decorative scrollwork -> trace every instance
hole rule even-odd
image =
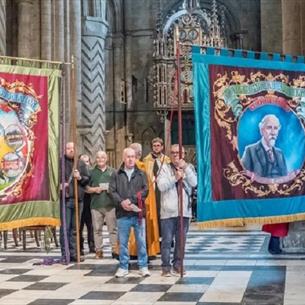
[[[253,180],[245,175],[244,171],[239,171],[233,160],[232,160],[223,171],[225,177],[229,182],[233,186],[241,186],[246,194],[250,193],[255,194],[258,198],[265,197],[271,195],[290,196],[294,192],[300,191],[303,187],[305,180],[305,170],[302,169],[292,183],[288,184],[289,183],[277,184],[279,183],[267,184],[261,184],[253,183]]]

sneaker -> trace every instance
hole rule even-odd
[[[102,259],[103,257],[103,251],[99,250],[97,251],[96,252],[95,258],[98,259]]]
[[[143,267],[141,268],[140,268],[139,272],[143,277],[147,277],[151,275],[147,267]]]
[[[179,269],[174,267],[173,268],[171,272],[172,275],[180,277],[179,276],[181,275],[180,268]],[[186,272],[183,268],[183,275],[186,275]]]
[[[118,268],[118,269],[115,275],[116,278],[121,278],[127,276],[129,272],[127,269]]]
[[[164,270],[163,270],[161,274],[162,277],[171,277],[171,275],[170,271]]]

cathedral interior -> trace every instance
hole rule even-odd
[[[192,69],[188,46],[193,44],[221,48],[249,50],[259,52],[299,55],[305,55],[305,0],[0,0],[0,63],[4,63],[6,59],[2,56],[27,59],[38,59],[66,63],[62,100],[65,111],[65,131],[67,140],[71,131],[71,98],[76,97],[77,129],[77,141],[79,153],[85,153],[92,157],[101,149],[107,151],[110,163],[114,168],[120,164],[123,149],[134,141],[143,144],[143,156],[149,152],[151,139],[157,137],[165,138],[165,143],[178,143],[177,104],[175,98],[175,43],[179,37],[183,52],[181,83],[183,95],[183,139],[189,161],[195,162],[194,112],[192,90]],[[39,260],[47,255],[33,243],[26,253],[14,246],[10,237],[7,252],[0,251],[0,304],[30,304],[34,305],[55,304],[91,305],[96,304],[167,305],[171,304],[184,305],[304,305],[305,255],[294,253],[281,257],[273,257],[265,251],[269,236],[257,228],[233,228],[223,231],[217,229],[201,232],[192,226],[186,250],[185,266],[188,271],[186,278],[161,278],[159,260],[151,262],[152,277],[144,279],[136,276],[134,272],[124,280],[114,279],[114,273],[118,263],[111,259],[111,250],[108,242],[101,268],[90,254],[83,266],[39,266]],[[305,223],[294,223],[285,244],[287,248],[297,245],[304,250],[305,240]],[[75,61],[75,85],[71,91],[71,71],[70,66],[72,55]],[[59,248],[51,250],[53,256],[59,255]]]

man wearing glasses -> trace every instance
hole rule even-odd
[[[186,239],[186,235],[188,231],[190,220],[192,216],[192,209],[191,200],[192,188],[197,186],[197,176],[194,167],[190,164],[185,162],[184,158],[185,152],[184,148],[182,146],[182,158],[179,157],[179,145],[175,144],[171,146],[171,154],[170,158],[171,162],[168,164],[164,164],[157,179],[157,185],[161,193],[161,207],[160,211],[161,223],[161,233],[162,239],[161,250],[162,272],[162,276],[168,277],[172,275],[180,275],[184,251],[181,251],[181,241],[184,250]],[[183,210],[183,226],[184,236],[182,241],[181,239],[180,232],[179,209],[178,186],[178,181],[182,179],[182,184],[183,188],[182,192]],[[175,245],[172,270],[170,257],[171,249],[171,244],[175,238]]]

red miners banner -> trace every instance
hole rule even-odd
[[[58,175],[59,125],[59,90],[60,70],[30,68],[0,65],[0,230],[35,225],[59,225],[58,191],[57,187],[59,179]]]

